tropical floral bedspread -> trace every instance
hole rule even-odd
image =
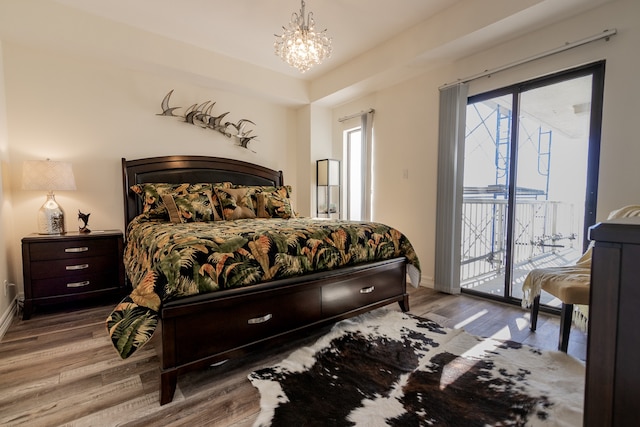
[[[107,320],[107,325],[112,342],[122,358],[127,358],[148,341],[156,328],[162,303],[184,297],[226,289],[248,286],[253,284],[374,261],[404,256],[408,259],[408,270],[411,283],[416,287],[420,280],[420,268],[417,256],[409,240],[400,231],[380,223],[301,218],[263,218],[184,223],[173,223],[154,220],[142,214],[129,225],[124,260],[126,271],[134,290],[116,307]]]

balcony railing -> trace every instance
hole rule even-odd
[[[463,285],[478,278],[502,273],[505,266],[506,246],[507,201],[493,198],[470,198],[463,201],[462,221],[461,264],[461,281]],[[514,230],[514,241],[512,254],[514,267],[568,248],[579,247],[579,242],[576,241],[578,228],[576,224],[573,204],[551,201],[521,200],[516,203]]]

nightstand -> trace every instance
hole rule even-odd
[[[36,305],[75,304],[82,300],[113,297],[125,294],[125,276],[123,262],[123,233],[117,229],[85,233],[71,232],[60,235],[44,235],[32,234],[22,239],[23,272],[25,297],[23,315],[23,319],[29,319]]]

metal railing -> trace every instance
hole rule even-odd
[[[507,200],[487,198],[470,198],[463,201],[462,209],[461,250],[461,283],[467,282],[482,276],[503,273],[506,250]],[[514,228],[513,265],[529,262],[539,257],[556,253],[559,249],[576,246],[576,229],[574,208],[572,204],[551,201],[521,200],[516,203]]]

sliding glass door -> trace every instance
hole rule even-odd
[[[464,167],[464,190],[462,214],[461,285],[463,291],[514,301],[522,297],[521,285],[528,271],[536,267],[571,264],[579,258],[586,246],[586,228],[594,223],[595,217],[604,63],[599,63],[469,98],[467,110]],[[542,304],[556,305],[549,295],[542,295]]]

